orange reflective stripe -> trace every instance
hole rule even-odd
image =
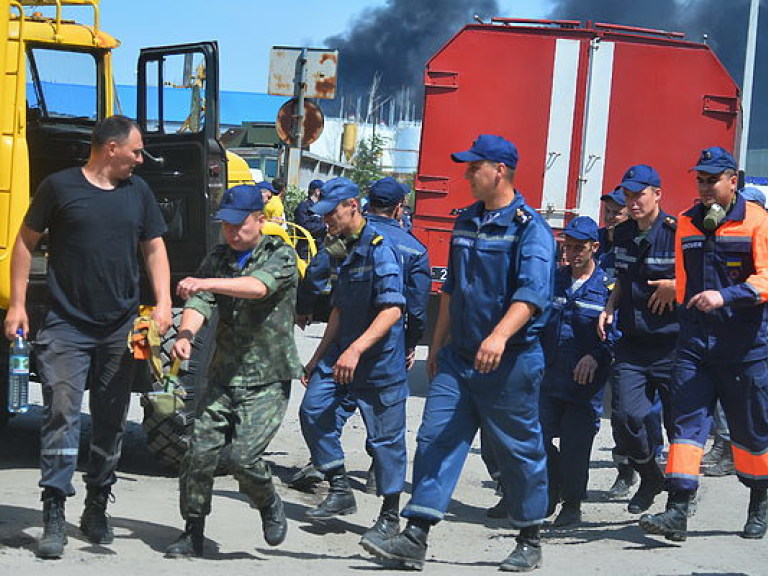
[[[760,454],[752,453],[733,444],[732,446],[735,470],[743,475],[755,478],[768,478],[768,450],[764,451]]]
[[[699,476],[700,465],[704,450],[701,446],[685,443],[673,443],[670,448],[666,468],[666,474],[677,476],[683,475],[688,476]]]
[[[675,281],[676,299],[679,304],[686,304],[685,299],[687,276],[685,268],[682,247],[682,241],[683,237],[701,233],[692,223],[690,217],[681,212],[678,216],[678,227],[675,239]]]

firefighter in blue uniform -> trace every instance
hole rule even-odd
[[[764,538],[768,524],[768,329],[768,213],[737,193],[737,164],[729,152],[718,146],[703,150],[695,168],[700,201],[680,215],[676,246],[677,298],[681,304],[680,329],[672,386],[675,429],[667,463],[666,489],[669,493],[666,512],[643,516],[639,523],[647,533],[660,534],[673,541],[684,541],[687,536],[687,516],[691,495],[697,489],[701,460],[716,402],[720,400],[730,427],[734,467],[739,480],[750,489],[747,519],[741,536],[750,539]]]
[[[405,319],[406,349],[409,369],[413,364],[415,348],[425,331],[427,307],[431,283],[429,261],[426,247],[409,232],[404,229],[401,223],[401,218],[403,214],[405,197],[410,191],[408,187],[391,177],[386,177],[371,184],[368,194],[369,202],[367,217],[369,223],[375,227],[377,231],[392,242],[402,258],[406,297]]]
[[[565,227],[563,247],[568,264],[556,272],[553,304],[541,338],[546,364],[544,380],[541,388],[540,417],[547,455],[549,494],[549,513],[553,513],[558,500],[562,499],[562,509],[552,524],[556,527],[571,527],[581,522],[581,503],[586,497],[591,450],[602,408],[602,395],[611,360],[609,342],[600,340],[596,330],[598,318],[610,294],[608,276],[595,262],[594,256],[598,248],[598,227],[594,220],[585,216],[574,219]],[[554,445],[554,438],[560,438],[559,448]]]
[[[599,229],[599,246],[595,256],[597,262],[613,283],[615,279],[615,252],[614,241],[615,227],[627,220],[628,216],[623,190],[620,186],[610,192],[601,196],[601,203],[604,226]]]
[[[660,210],[661,180],[655,169],[647,165],[636,165],[627,170],[621,183],[629,213],[630,219],[616,227],[614,237],[616,264],[616,283],[599,321],[598,331],[605,340],[607,325],[612,324],[615,310],[620,338],[616,347],[612,378],[612,425],[619,445],[625,449],[632,465],[641,477],[640,486],[628,503],[628,512],[636,514],[646,511],[663,488],[664,476],[656,460],[657,451],[664,441],[659,432],[653,407],[657,392],[661,397],[665,418],[669,418],[669,384],[673,360],[672,355],[679,328],[675,301],[674,262],[674,247],[676,220]]]
[[[470,447],[481,425],[492,444],[507,498],[508,515],[513,526],[520,530],[515,550],[499,565],[502,570],[515,571],[532,570],[541,564],[540,528],[547,509],[546,459],[537,406],[545,361],[538,338],[551,301],[555,258],[554,239],[548,225],[524,200],[512,185],[518,156],[515,145],[496,135],[480,135],[469,150],[451,155],[454,161],[467,163],[465,174],[477,202],[458,215],[452,235],[447,276],[441,296],[440,311],[427,363],[431,383],[418,436],[413,471],[413,495],[401,514],[409,520],[404,531],[391,538],[364,537],[360,544],[369,552],[382,558],[402,562],[401,567],[420,569],[425,562],[428,529],[443,518]]]
[[[300,409],[300,419],[303,435],[310,449],[312,461],[318,470],[324,473],[330,484],[329,495],[319,506],[307,512],[308,519],[321,520],[356,512],[356,504],[344,466],[344,453],[340,442],[339,407],[351,399],[356,403],[367,429],[367,447],[372,451],[378,484],[378,494],[385,497],[380,517],[370,531],[397,533],[399,500],[404,484],[407,461],[405,441],[405,408],[407,395],[403,309],[405,305],[402,270],[396,248],[362,217],[358,200],[359,188],[345,178],[337,178],[325,183],[319,202],[311,208],[322,217],[329,229],[324,248],[331,258],[342,259],[337,284],[333,291],[333,308],[321,342],[305,369],[306,391]]]
[[[427,249],[418,239],[402,228],[400,218],[403,212],[404,200],[410,189],[390,176],[372,183],[368,192],[369,204],[366,221],[394,245],[400,257],[404,275],[405,315],[405,338],[407,369],[411,368],[415,359],[415,349],[424,332],[426,325],[426,316],[431,280]],[[338,261],[332,261],[323,247],[307,269],[307,275],[300,286],[297,304],[297,319],[307,317],[300,315],[311,312],[307,305],[309,295],[318,291],[331,274],[331,269],[338,266]],[[337,414],[340,435],[346,421],[356,408],[354,400],[342,404]],[[300,489],[319,477],[306,468],[290,482]],[[375,468],[372,464],[365,487],[367,492],[376,492]]]

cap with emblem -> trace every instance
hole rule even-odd
[[[505,164],[510,169],[515,169],[518,161],[518,151],[514,144],[499,136],[482,134],[476,139],[469,150],[460,152],[453,153],[451,156],[454,162],[460,163],[465,162],[481,161],[483,160]]]
[[[259,187],[252,185],[239,185],[229,189],[223,194],[219,209],[214,216],[214,219],[226,222],[230,224],[237,225],[241,224],[250,213],[257,211],[262,211],[264,207],[264,203]]]
[[[740,190],[739,189],[739,194],[747,201],[753,202],[763,207],[766,207],[766,197],[764,193],[759,189],[755,187],[751,186],[747,186]]]
[[[636,193],[640,192],[649,186],[659,188],[661,187],[661,180],[659,175],[653,167],[644,164],[641,164],[630,167],[625,173],[621,182],[620,187],[631,192]]]
[[[323,216],[331,212],[344,200],[352,198],[356,198],[359,194],[359,188],[353,181],[340,177],[329,180],[323,185],[320,197],[317,203],[310,208],[316,214]]]
[[[605,201],[611,200],[615,202],[622,207],[626,206],[626,201],[622,187],[618,186],[617,188],[610,192],[602,195],[600,199],[603,203]]]
[[[372,183],[369,190],[368,196],[372,204],[379,207],[387,207],[394,206],[401,202],[410,191],[407,186],[390,177],[386,177]]]
[[[583,240],[598,241],[598,225],[592,218],[585,216],[580,216],[568,223],[563,232],[563,235],[579,240]]]
[[[690,170],[697,171],[713,174],[718,174],[728,169],[737,170],[737,164],[734,158],[728,151],[723,148],[718,146],[714,146],[703,150],[700,155],[697,165]]]

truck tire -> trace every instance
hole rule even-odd
[[[176,472],[188,447],[194,421],[197,398],[201,397],[206,387],[207,368],[215,346],[214,335],[218,318],[215,313],[197,334],[192,343],[193,349],[190,359],[182,365],[179,376],[182,385],[187,393],[183,408],[177,411],[171,417],[159,419],[145,408],[143,427],[147,437],[147,445],[151,453],[161,462]],[[169,368],[171,361],[171,351],[177,333],[181,315],[181,309],[174,309],[173,325],[163,337],[161,352],[164,368]],[[221,460],[226,463],[226,458],[223,452]],[[218,472],[227,466],[220,464]]]

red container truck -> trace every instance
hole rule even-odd
[[[641,163],[652,164],[662,177],[662,207],[672,215],[689,206],[697,193],[689,169],[701,149],[717,144],[733,151],[740,134],[740,90],[708,45],[686,40],[682,34],[612,25],[564,21],[517,20],[496,18],[489,24],[468,24],[443,46],[426,64],[424,110],[420,157],[416,179],[415,234],[427,245],[431,259],[434,290],[438,290],[445,273],[451,230],[456,211],[474,202],[463,176],[464,165],[452,163],[450,153],[468,148],[480,132],[502,135],[517,144],[520,156],[515,185],[531,206],[539,210],[555,230],[579,214],[599,219],[601,194],[616,188],[628,166]]]

